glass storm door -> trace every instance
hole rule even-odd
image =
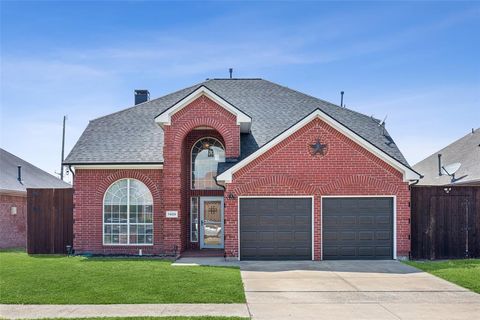
[[[200,197],[200,248],[224,248],[224,214],[223,197]]]

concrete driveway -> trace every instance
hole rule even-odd
[[[245,289],[248,307],[253,319],[366,319],[370,320],[375,319],[476,319],[480,313],[480,295],[396,261],[374,261],[270,262],[240,262],[241,273]]]

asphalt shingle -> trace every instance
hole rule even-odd
[[[212,79],[153,100],[91,121],[65,161],[66,164],[120,163],[163,163],[163,130],[154,121],[155,117],[192,92],[202,85],[213,91],[242,111],[252,117],[251,134],[241,134],[241,158],[244,158],[296,123],[317,108],[326,113],[392,157],[408,167],[408,163],[384,127],[379,125],[379,121],[369,116],[330,103],[263,79]]]
[[[480,185],[480,129],[477,128],[463,137],[431,155],[413,166],[414,170],[425,176],[419,181],[419,185]],[[462,165],[455,174],[455,181],[451,177],[445,174],[439,176],[438,154],[442,154],[441,161],[443,166],[447,166],[454,163],[459,163]]]
[[[0,190],[3,191],[26,192],[26,188],[69,188],[71,185],[40,169],[20,158],[0,148]],[[22,182],[18,182],[18,166],[21,166],[22,178]]]

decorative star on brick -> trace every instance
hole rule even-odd
[[[325,155],[328,145],[326,144],[322,144],[319,138],[317,138],[317,139],[314,143],[310,144],[310,150],[312,155],[316,155],[318,154],[323,156],[324,155]]]

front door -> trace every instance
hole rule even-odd
[[[224,248],[224,214],[223,197],[200,197],[200,248]]]

